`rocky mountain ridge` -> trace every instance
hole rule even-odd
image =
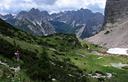
[[[62,13],[56,14],[52,14],[52,16],[53,20],[60,21],[70,25],[74,28],[76,29],[75,32],[76,34],[82,38],[89,37],[95,34],[100,31],[103,23],[104,19],[103,15],[100,13],[94,13],[91,11],[87,9],[81,9],[77,11],[67,11]]]
[[[84,38],[89,37],[95,34],[100,31],[103,23],[104,17],[101,13],[94,13],[91,11],[87,9],[82,9],[75,11],[68,11],[57,13],[50,14],[46,11],[41,11],[37,9],[33,8],[29,11],[22,11],[19,13],[14,17],[9,14],[2,17],[4,20],[13,25],[25,31],[30,32],[34,34],[41,35],[47,35],[52,34],[56,32],[57,33],[66,33],[75,34],[79,37]]]

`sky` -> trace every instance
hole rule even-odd
[[[90,9],[94,12],[101,12],[103,13],[105,6],[106,0],[0,0],[0,14],[9,14],[7,13],[15,14],[23,10],[27,10],[26,11],[31,9],[32,8],[37,8],[43,11],[43,10],[47,10],[50,13],[55,13],[63,11],[73,10],[77,10],[81,8]]]

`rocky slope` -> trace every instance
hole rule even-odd
[[[128,27],[127,29],[128,23],[128,1],[126,0],[107,0],[105,14],[105,21],[103,29],[105,29],[96,35],[88,39],[87,40],[93,43],[102,45],[103,46],[110,48],[115,47],[128,47],[128,36],[127,38],[128,34]]]
[[[3,16],[3,19],[7,21],[9,23],[16,27],[21,29],[27,32],[29,32],[33,34],[40,35],[47,35],[55,33],[55,30],[53,26],[48,22],[46,22],[48,19],[47,15],[50,15],[45,11],[42,12],[37,9],[33,9],[35,8],[31,9],[29,12],[23,11],[22,11],[15,16],[12,16],[11,14]]]
[[[27,31],[35,34],[42,35],[47,35],[55,33],[55,32],[60,33],[72,33],[77,35],[77,36],[82,38],[89,37],[95,34],[100,31],[101,27],[102,26],[104,17],[103,16],[101,13],[94,13],[91,11],[87,9],[82,9],[75,11],[67,11],[59,13],[55,13],[50,15],[47,11],[42,11],[33,8],[29,11],[22,11],[15,17],[13,17],[10,15],[3,16],[3,19],[7,21],[9,23],[25,31]]]

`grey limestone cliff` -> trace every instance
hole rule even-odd
[[[128,0],[107,0],[106,4],[105,13],[105,20],[103,30],[99,33],[92,37],[87,39],[89,41],[95,44],[96,44],[110,48],[116,47],[127,48],[128,46]]]
[[[127,20],[128,18],[128,0],[107,0],[106,4],[105,13],[105,25],[107,26],[109,24],[117,24],[118,23],[119,24]]]

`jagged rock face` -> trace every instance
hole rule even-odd
[[[118,23],[116,22],[120,23],[126,20],[127,20],[128,16],[128,0],[107,0],[106,4],[105,15],[105,24],[112,23],[113,24],[114,23]]]
[[[23,11],[19,13],[16,17],[16,19],[20,21],[15,21],[17,22],[14,24],[18,27],[20,27],[24,28],[24,30],[28,29],[30,33],[31,31],[33,34],[42,35],[47,35],[55,33],[55,30],[53,26],[48,22],[47,22],[49,18],[49,15],[47,11],[43,11],[41,12],[40,10],[32,8],[29,12]]]
[[[41,12],[40,10],[32,8],[29,12],[23,11],[21,11],[18,15],[17,13],[16,17],[11,17],[10,15],[8,16],[4,16],[5,20],[11,24],[17,27],[18,28],[31,33],[33,34],[40,35],[46,35],[53,34],[55,33],[55,29],[54,28],[51,24],[47,22],[49,18],[49,15],[47,11],[43,11]]]
[[[60,21],[65,23],[73,27],[76,31],[75,30],[76,36],[77,34],[80,38],[84,38],[89,37],[95,34],[100,31],[101,28],[104,21],[104,16],[100,13],[94,13],[90,10],[86,9],[79,9],[81,10],[74,11],[70,11],[62,12],[57,14],[53,14],[51,15],[53,20]]]
[[[28,11],[22,11],[19,13],[18,13],[16,17],[19,19],[26,18],[30,19],[30,20],[43,21],[41,20],[45,21],[48,21],[50,17],[49,18],[49,13],[47,11],[43,11],[41,12],[40,10],[33,8],[31,10],[27,12]]]
[[[127,38],[128,34],[128,0],[107,0],[105,12],[105,26],[103,28],[105,29],[96,35],[92,37],[87,39],[89,41],[95,44],[101,45],[102,46],[110,48],[118,47],[123,48],[128,48],[128,36]]]
[[[86,9],[82,9],[75,11],[67,11],[58,13],[50,14],[46,11],[41,11],[37,9],[32,8],[30,11],[22,11],[15,16],[17,17],[14,17],[10,15],[3,16],[3,19],[7,21],[9,23],[23,30],[34,34],[43,35],[47,35],[52,34],[56,32],[57,33],[64,33],[75,34],[79,37],[83,39],[84,38],[89,37],[95,34],[100,31],[104,20],[104,16],[100,13],[94,13],[90,10]]]

